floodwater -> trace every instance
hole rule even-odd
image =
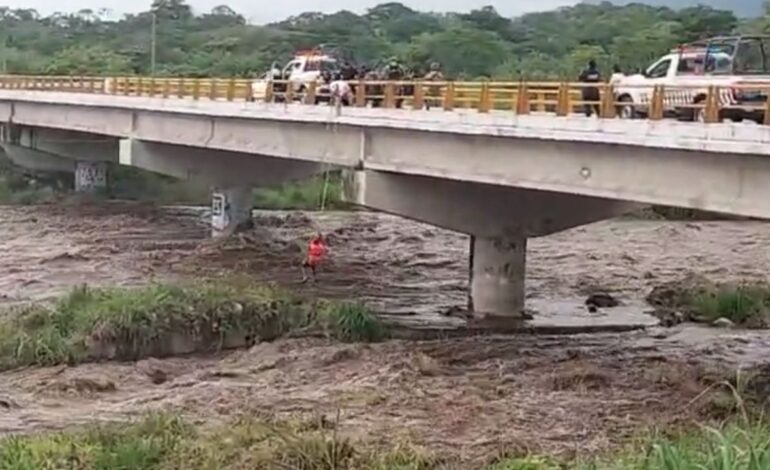
[[[770,334],[685,326],[669,329],[654,327],[641,331],[560,336],[520,335],[457,338],[428,341],[395,341],[374,345],[341,345],[319,339],[283,340],[246,350],[199,357],[26,369],[0,374],[0,432],[28,432],[102,420],[126,419],[153,409],[178,410],[210,424],[247,412],[282,416],[299,413],[342,413],[342,430],[381,444],[403,435],[435,451],[457,456],[472,469],[502,448],[542,450],[565,456],[597,452],[620,444],[622,440],[652,425],[664,426],[708,414],[698,403],[707,370],[718,367],[747,367],[767,363],[770,352]],[[300,294],[363,300],[385,314],[421,324],[460,324],[464,320],[443,315],[466,302],[469,240],[464,236],[391,216],[366,212],[309,214],[272,212],[255,214],[255,229],[224,241],[209,240],[206,210],[197,208],[159,208],[117,203],[99,205],[60,205],[0,208],[0,302],[7,304],[49,298],[79,283],[108,286],[144,284],[154,279],[218,278],[236,273],[297,290]],[[770,269],[770,224],[751,222],[670,222],[621,219],[594,224],[529,242],[526,298],[538,325],[656,323],[645,311],[644,298],[654,286],[680,280],[692,272],[716,281],[765,280]],[[317,229],[329,234],[331,256],[315,285],[300,285],[298,266],[307,237]],[[623,302],[623,307],[590,314],[583,305],[587,293],[610,292]]]
[[[45,298],[81,282],[96,285],[138,285],[157,278],[214,277],[232,273],[247,275],[259,281],[274,282],[314,295],[363,300],[382,313],[430,322],[442,321],[442,315],[467,304],[469,237],[385,214],[360,212],[289,213],[277,212],[255,212],[255,229],[223,242],[209,240],[208,211],[200,208],[154,208],[150,206],[115,203],[103,205],[51,206],[0,208],[0,254],[5,262],[0,267],[0,289],[6,302]],[[770,269],[770,224],[758,222],[674,222],[615,219],[529,241],[527,257],[527,305],[535,315],[534,324],[565,324],[650,323],[643,300],[653,287],[679,280],[693,272],[717,281],[765,280]],[[318,229],[327,234],[331,252],[316,285],[300,286],[299,264],[307,238]],[[607,291],[618,297],[625,306],[590,315],[582,304],[588,294]]]

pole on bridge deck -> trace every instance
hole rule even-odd
[[[766,103],[764,113],[764,124],[766,125],[770,125],[770,88],[769,88],[765,90],[766,98]]]
[[[600,113],[600,117],[604,118],[611,119],[616,117],[615,94],[614,87],[610,84],[605,84],[602,91],[601,100]]]
[[[156,71],[156,62],[157,40],[157,14],[154,12],[152,12],[151,35],[151,75],[155,77]]]
[[[525,115],[530,113],[529,90],[526,82],[522,81],[519,86],[516,97],[516,113],[518,114]]]

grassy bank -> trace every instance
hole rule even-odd
[[[70,468],[107,470],[122,469],[185,469],[326,470],[425,470],[436,468],[436,460],[416,448],[394,444],[392,450],[374,451],[338,435],[334,423],[322,418],[302,421],[280,422],[244,418],[213,429],[197,429],[180,417],[171,415],[153,415],[131,424],[94,427],[80,431],[23,437],[11,437],[0,440],[0,469]]]
[[[587,470],[766,470],[770,468],[770,427],[762,423],[744,425],[730,424],[717,428],[706,427],[674,437],[654,436],[637,445],[631,450],[612,456],[586,462],[561,462],[545,457],[534,457],[506,459],[492,466],[487,470],[557,470],[564,469]]]
[[[342,200],[342,180],[339,172],[331,172],[327,175],[323,174],[314,176],[305,181],[289,183],[276,187],[255,189],[253,195],[254,208],[272,210],[304,210],[313,211],[318,210],[322,207],[333,210],[343,210],[351,207]]]
[[[215,284],[176,286],[158,284],[134,289],[93,289],[80,286],[52,305],[33,305],[11,311],[0,319],[0,369],[28,365],[47,365],[105,359],[134,359],[150,356],[159,357],[228,348],[246,347],[260,341],[269,341],[291,333],[302,331],[327,334],[344,341],[375,341],[385,338],[385,328],[364,305],[300,300],[278,289],[226,281]]]
[[[679,282],[666,285],[655,288],[647,299],[650,304],[659,309],[667,311],[681,311],[691,320],[702,322],[712,322],[721,318],[728,319],[737,325],[752,328],[770,328],[770,285],[755,283],[721,284],[712,283],[702,278],[690,277]]]
[[[120,468],[154,470],[178,469],[353,470],[439,470],[467,468],[450,456],[437,456],[418,446],[402,443],[389,443],[390,448],[373,447],[365,442],[342,437],[347,434],[333,422],[322,417],[307,420],[277,421],[246,417],[214,428],[197,428],[177,415],[151,415],[133,423],[103,425],[82,430],[0,439],[0,469],[72,468],[105,470]],[[542,456],[521,456],[500,459],[486,466],[484,470],[555,470],[564,469],[587,470],[767,470],[770,466],[770,428],[763,422],[739,424],[735,422],[716,428],[700,427],[674,436],[652,435],[624,451],[595,459],[566,461]]]

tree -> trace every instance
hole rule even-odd
[[[756,32],[770,31],[770,14],[740,23],[731,12],[696,6],[679,11],[637,3],[621,6],[610,3],[576,5],[507,19],[490,6],[459,13],[438,14],[421,12],[394,1],[374,6],[363,14],[343,10],[333,13],[307,12],[267,26],[248,25],[244,17],[224,3],[198,16],[185,0],[154,0],[149,10],[114,20],[103,10],[53,14],[42,18],[34,9],[0,7],[0,57],[9,72],[40,73],[149,73],[152,24],[156,21],[157,71],[162,74],[203,76],[260,74],[274,62],[284,63],[296,50],[315,47],[321,44],[340,47],[354,60],[372,65],[385,57],[397,55],[419,70],[433,61],[440,61],[448,77],[492,75],[500,77],[570,78],[589,56],[595,56],[605,67],[615,63],[628,69],[643,67],[679,43],[737,29]]]
[[[54,56],[46,68],[47,73],[58,75],[83,75],[87,74],[110,75],[131,73],[131,64],[129,59],[119,54],[100,46],[77,46],[62,50]]]
[[[425,64],[431,61],[438,61],[449,75],[465,74],[470,78],[491,74],[498,66],[506,60],[507,51],[506,46],[496,33],[463,27],[457,27],[444,31],[431,34],[424,34],[415,39],[411,52],[411,60],[417,65]]]
[[[191,7],[182,0],[154,0],[150,10],[160,18],[173,21],[183,21],[191,19],[193,15]]]
[[[493,6],[485,6],[480,9],[472,10],[469,14],[459,15],[463,20],[471,24],[475,27],[482,30],[496,32],[504,38],[508,38],[511,31],[512,24],[510,20],[501,16]]]

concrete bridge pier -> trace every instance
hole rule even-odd
[[[497,185],[470,183],[439,177],[431,177],[372,170],[361,170],[347,173],[344,181],[344,195],[350,202],[462,233],[471,235],[468,306],[479,317],[493,320],[497,318],[514,321],[524,317],[526,256],[528,238],[543,236],[581,225],[613,217],[638,209],[640,205],[621,201],[581,196],[572,194],[512,188]]]
[[[470,249],[470,275],[468,303],[469,311],[488,317],[519,317],[523,316],[525,305],[525,283],[526,251],[527,241],[525,237],[500,238],[490,238],[471,236]]]
[[[211,223],[212,229],[212,237],[217,238],[226,237],[239,230],[249,227],[251,224],[251,188],[247,186],[237,186],[226,188],[215,188],[212,193]]]

